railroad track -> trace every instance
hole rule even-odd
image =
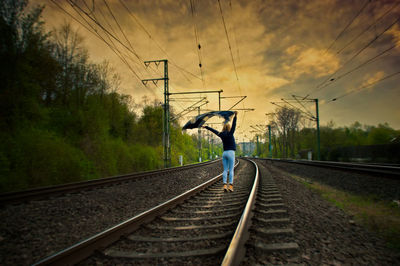
[[[192,169],[215,163],[216,163],[220,160],[215,160],[202,163],[188,165],[180,167],[174,167],[160,170],[156,170],[136,173],[103,178],[92,180],[45,187],[13,192],[4,193],[0,194],[0,205],[28,202],[34,200],[39,200],[70,193],[81,192],[79,191],[88,190],[125,183],[144,178],[155,176],[164,176],[169,175],[175,172]]]
[[[263,265],[267,264],[271,265],[294,263],[301,263],[301,259],[299,256],[299,246],[296,240],[294,231],[288,214],[288,210],[280,191],[275,182],[270,172],[264,164],[258,164],[260,175],[260,182],[258,191],[251,225],[249,229],[249,235],[245,244],[246,253],[242,261],[243,265]]]
[[[90,265],[94,264],[119,265],[129,264],[156,265],[165,264],[220,265],[237,265],[241,262],[247,264],[273,262],[296,262],[298,246],[295,240],[293,231],[290,226],[286,208],[274,181],[266,168],[262,165],[260,172],[256,163],[249,160],[241,160],[235,171],[235,192],[223,192],[221,174],[210,180],[160,205],[43,260],[34,265],[62,265],[71,264]],[[275,259],[271,260],[266,254],[270,254]]]
[[[256,169],[251,162],[242,161],[236,169],[235,191],[233,193],[223,192],[220,175],[164,203],[94,236],[43,260],[35,265],[62,265],[79,263],[86,264],[98,263],[113,264],[128,262],[147,264],[186,261],[196,259],[200,261],[211,258],[210,264],[215,264],[216,259],[222,260],[241,217],[242,212],[247,203],[247,195],[251,194],[252,184],[256,175]]]
[[[400,178],[400,166],[398,165],[378,164],[356,163],[339,162],[325,161],[310,161],[302,160],[280,159],[262,159],[265,160],[278,161],[289,163],[299,164],[320,167],[336,169],[351,171],[362,173],[383,175],[384,177],[395,178],[395,179]]]

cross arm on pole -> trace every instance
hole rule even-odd
[[[157,67],[161,62],[168,62],[168,60],[166,59],[162,59],[160,60],[152,60],[144,61],[145,66],[148,67],[151,63],[155,63]]]
[[[246,96],[227,96],[223,97],[219,97],[222,99],[235,98],[242,98],[227,110],[230,110],[232,109],[236,106],[246,98],[248,97]]]
[[[205,101],[202,105],[198,106],[194,106],[201,103],[205,100],[206,100],[206,97],[203,97],[202,99],[193,104],[182,111],[170,120],[173,121],[180,118],[181,117],[185,115],[191,111],[193,111],[193,109],[199,107],[203,106],[203,105],[208,103],[208,101]]]
[[[253,108],[236,108],[232,110],[241,111],[255,111],[255,109]],[[229,110],[231,110],[230,108]]]
[[[195,91],[185,92],[181,92],[169,93],[169,95],[187,94],[193,94],[208,93],[220,93],[224,91],[222,90],[214,90],[210,91]]]

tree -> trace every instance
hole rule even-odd
[[[288,158],[289,152],[291,157],[294,157],[296,148],[295,146],[296,140],[296,135],[299,129],[299,124],[301,117],[300,112],[292,108],[286,107],[288,106],[284,106],[279,108],[275,111],[274,115],[270,117],[270,124],[272,129],[274,133],[278,135],[278,138],[274,138],[274,142],[278,141],[279,148],[284,158]],[[279,151],[275,151],[276,154]],[[276,143],[273,144],[276,146]]]
[[[391,142],[391,140],[398,136],[399,136],[399,132],[393,129],[386,123],[384,124],[379,124],[378,127],[370,127],[367,139],[367,143],[370,145],[383,144],[387,144]]]

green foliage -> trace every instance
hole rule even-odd
[[[89,61],[88,52],[82,45],[82,38],[67,24],[49,34],[44,32],[40,17],[43,7],[34,8],[30,13],[24,13],[27,1],[4,0],[0,2],[0,78],[2,82],[0,91],[0,192],[51,185],[154,169],[163,167],[162,126],[162,107],[158,105],[145,105],[140,116],[131,109],[135,106],[131,97],[117,93],[120,83],[119,78],[107,62],[95,65]],[[185,164],[197,161],[197,143],[191,136],[182,133],[178,124],[171,124],[172,164],[178,165],[178,155],[183,155]]]
[[[370,145],[379,144],[386,144],[390,143],[391,140],[396,137],[399,136],[400,132],[393,129],[386,123],[384,124],[379,124],[378,127],[370,127],[367,139],[367,143]]]
[[[1,145],[0,162],[1,160],[1,172],[0,191],[4,191],[65,183],[77,181],[90,178],[96,176],[96,172],[91,162],[87,159],[82,151],[70,145],[62,138],[52,133],[45,130],[34,128],[20,128],[12,138],[9,136],[2,136],[3,141]]]
[[[399,155],[395,158],[388,158],[395,156],[388,155],[392,149],[395,149],[392,141],[399,138],[400,134],[400,130],[395,130],[386,123],[377,125],[377,127],[364,125],[356,121],[351,125],[347,127],[335,127],[333,121],[329,121],[326,126],[320,125],[320,138],[321,160],[343,161],[356,160],[396,163],[400,160]],[[307,159],[306,153],[312,150],[314,158],[317,150],[317,131],[315,127],[304,127],[300,129],[297,125],[298,119],[294,112],[289,112],[289,108],[285,107],[280,107],[276,113],[276,118],[272,117],[270,121],[272,132],[272,136],[271,143],[273,147],[272,156],[275,158],[286,158],[286,157]],[[261,146],[261,157],[268,157],[267,140]]]
[[[321,152],[321,158],[324,160],[347,160],[346,155],[340,154],[339,148],[350,147],[360,147],[368,145],[389,145],[393,139],[400,135],[400,131],[392,129],[387,123],[383,124],[379,124],[378,127],[362,125],[357,121],[348,127],[336,127],[335,129],[333,122],[329,122],[326,126],[320,126]],[[297,145],[295,149],[296,154],[297,152],[311,150],[315,152],[317,148],[316,128],[303,128],[297,132],[299,133],[296,138]],[[278,146],[274,152],[274,157],[279,157],[284,155]],[[276,136],[273,136],[273,142],[279,142],[280,135]],[[262,154],[263,157],[267,157],[267,147]],[[264,146],[268,146],[267,142],[265,142]]]

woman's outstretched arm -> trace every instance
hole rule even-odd
[[[235,115],[233,119],[232,126],[230,133],[232,133],[232,135],[235,131],[237,118],[237,111],[235,111]]]
[[[204,128],[212,132],[218,136],[219,134],[220,133],[216,130],[210,127],[206,126],[201,126]]]

